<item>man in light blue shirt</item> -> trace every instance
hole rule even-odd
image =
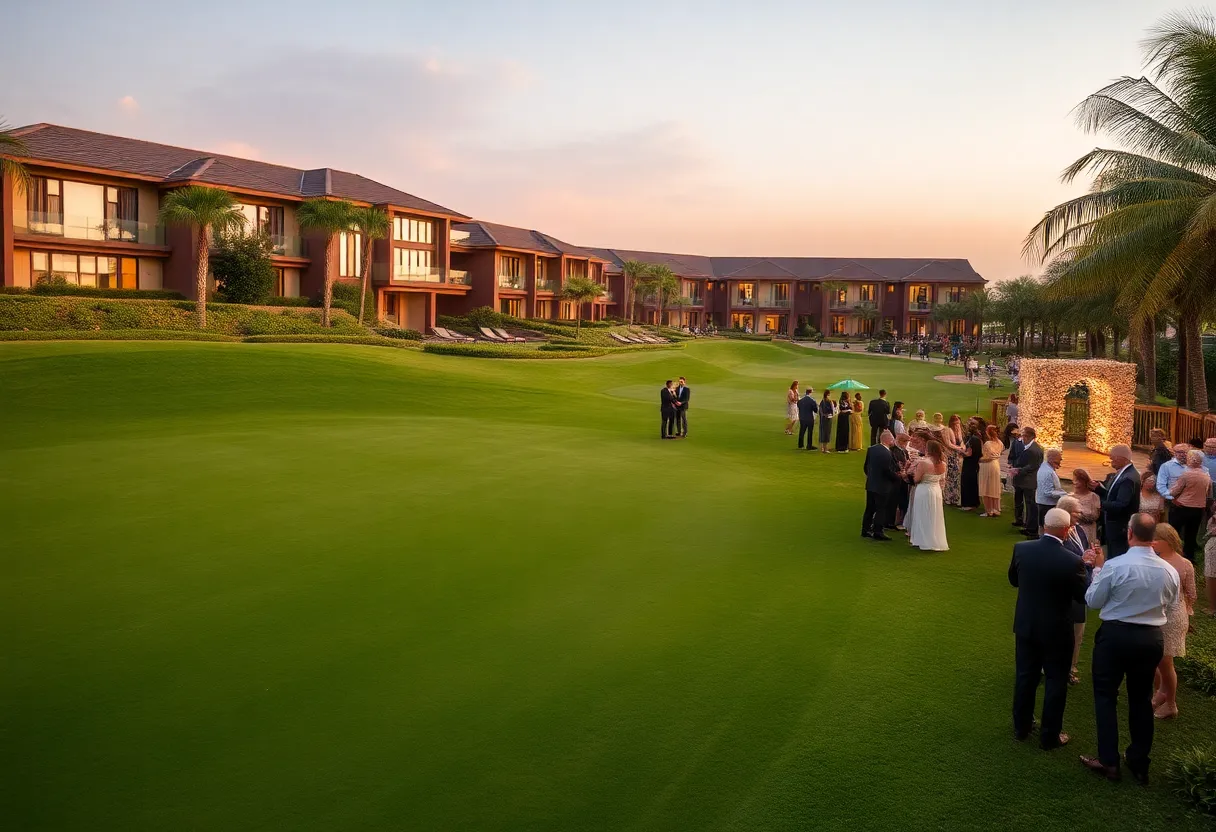
[[[1129,769],[1139,782],[1147,783],[1154,728],[1152,697],[1155,672],[1163,654],[1162,626],[1166,621],[1166,610],[1178,599],[1180,584],[1178,573],[1151,549],[1157,524],[1151,515],[1139,513],[1132,516],[1128,529],[1129,551],[1106,562],[1100,553],[1089,553],[1084,560],[1094,566],[1092,582],[1085,595],[1087,606],[1099,610],[1102,624],[1096,636],[1093,650],[1092,673],[1098,737],[1098,757],[1081,757],[1082,765],[1114,781],[1121,778],[1117,708],[1119,689],[1126,676],[1130,741],[1125,756]]]
[[[1162,464],[1157,472],[1157,490],[1166,502],[1166,506],[1172,506],[1173,498],[1170,492],[1170,487],[1186,469],[1186,456],[1191,447],[1184,443],[1177,443],[1173,447],[1174,458]]]
[[[1205,439],[1203,447],[1204,459],[1203,465],[1205,469],[1209,474],[1216,487],[1216,437]]]
[[[1057,472],[1062,463],[1062,452],[1058,449],[1047,449],[1043,463],[1038,468],[1036,479],[1035,501],[1038,507],[1037,512],[1041,534],[1043,524],[1042,520],[1050,509],[1055,507],[1060,497],[1066,496],[1067,492],[1063,490],[1061,481]]]

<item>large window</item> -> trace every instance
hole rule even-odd
[[[549,300],[537,300],[535,308],[535,317],[539,319],[551,319],[553,302]]]
[[[395,265],[394,278],[404,280],[428,280],[438,277],[433,267],[433,252],[429,250],[394,248]]]
[[[588,275],[588,263],[585,261],[580,261],[570,260],[567,265],[567,273],[570,278],[580,277],[585,279]]]
[[[754,319],[752,314],[748,313],[731,313],[731,328],[750,332],[754,332]]]
[[[132,241],[138,240],[138,194],[135,188],[102,185],[42,177],[33,177],[27,195],[28,224],[31,231],[81,239]]]
[[[560,303],[559,312],[559,316],[561,320],[575,320],[576,316],[576,304],[568,301],[564,301]]]
[[[434,223],[426,220],[398,217],[393,219],[393,239],[397,241],[429,244],[433,243]]]
[[[738,283],[737,300],[737,304],[747,306],[754,305],[755,300],[754,295],[756,286],[752,283]]]
[[[103,256],[42,252],[30,252],[32,281],[35,283],[44,278],[61,279],[74,285],[102,288],[114,288],[133,289],[138,288],[138,264],[136,258],[125,257],[121,258]]]
[[[909,299],[910,309],[914,311],[928,311],[931,305],[931,287],[927,285],[922,284],[909,286]]]
[[[838,315],[833,315],[831,318],[831,335],[842,335],[846,334],[847,328],[847,320],[846,316]]]
[[[771,285],[770,305],[774,306],[783,307],[789,306],[790,300],[790,284],[786,283],[776,283]]]
[[[258,233],[266,235],[272,238],[282,238],[284,233],[284,208],[280,206],[272,206],[249,204],[239,204],[238,208],[246,218],[245,231],[249,233]]]
[[[506,315],[517,318],[521,317],[522,305],[522,300],[518,298],[500,298],[500,313]]]
[[[962,287],[954,286],[947,289],[947,300],[951,303],[959,303],[963,301],[967,293],[966,287]]]
[[[861,284],[859,294],[860,302],[865,303],[874,303],[876,296],[876,284]]]
[[[360,277],[362,269],[362,251],[361,234],[357,232],[340,232],[339,237],[339,277]]]
[[[499,259],[498,286],[504,288],[521,289],[525,288],[524,279],[524,268],[522,258],[514,255],[501,255]]]

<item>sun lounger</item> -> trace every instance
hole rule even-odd
[[[445,328],[439,327],[432,327],[432,333],[440,339],[444,341],[464,343],[473,343],[476,339],[456,333],[451,332]]]
[[[504,340],[508,342],[514,342],[518,343],[527,341],[527,339],[523,337],[515,336],[510,335],[508,332],[501,328],[494,328],[491,330]]]
[[[619,342],[625,344],[632,344],[637,343],[630,339],[625,337],[617,333],[609,333],[610,337]]]
[[[507,339],[503,338],[487,327],[478,327],[483,337],[490,341],[500,343],[506,343]]]

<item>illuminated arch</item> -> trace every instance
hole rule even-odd
[[[1131,444],[1133,428],[1137,369],[1135,364],[1103,360],[1022,359],[1019,375],[1019,424],[1035,426],[1042,447],[1058,447],[1062,445],[1066,393],[1076,384],[1084,383],[1089,388],[1089,410],[1086,445],[1093,450],[1104,453],[1114,444]]]

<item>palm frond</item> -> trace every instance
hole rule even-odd
[[[1185,167],[1210,169],[1216,169],[1216,148],[1197,132],[1194,125],[1188,121],[1179,128],[1173,127],[1132,105],[1109,94],[1097,93],[1089,97],[1076,108],[1077,120],[1080,126],[1088,132],[1101,132],[1116,138],[1138,153]],[[1173,120],[1183,121],[1182,116],[1175,116]]]

